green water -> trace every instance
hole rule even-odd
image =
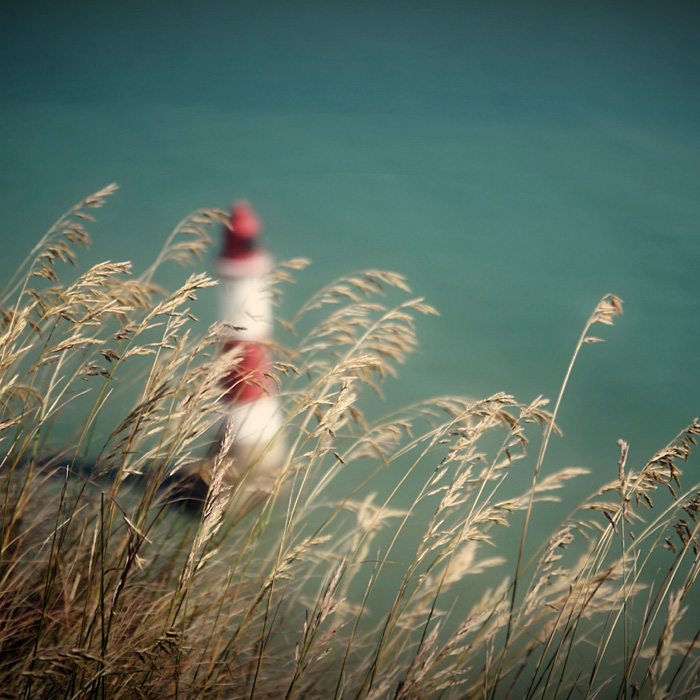
[[[102,9],[70,2],[37,14],[27,5],[6,11],[0,34],[0,131],[3,147],[0,199],[3,225],[0,273],[6,276],[58,215],[84,196],[115,180],[122,186],[92,228],[95,244],[82,261],[133,259],[137,272],[150,264],[172,227],[191,210],[207,206],[227,207],[236,197],[249,197],[266,223],[266,240],[279,259],[305,255],[315,262],[290,291],[281,313],[289,313],[317,287],[346,272],[371,267],[400,271],[442,315],[419,322],[421,350],[386,387],[387,407],[447,392],[480,397],[503,390],[526,402],[541,394],[555,397],[582,326],[602,295],[610,291],[625,299],[625,315],[601,333],[607,342],[586,348],[574,372],[559,419],[566,437],[554,442],[544,469],[570,465],[589,467],[588,489],[615,477],[618,437],[631,443],[630,466],[638,467],[700,413],[700,376],[695,365],[700,339],[700,196],[699,12],[689,3],[463,3],[442,1],[431,3],[315,3],[149,3],[147,10],[127,2]],[[196,310],[203,328],[215,318],[212,294]],[[535,543],[551,531],[546,519],[532,524]],[[175,268],[168,283],[175,285],[186,274]]]

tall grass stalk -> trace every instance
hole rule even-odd
[[[615,295],[605,295],[584,326],[551,414],[543,397],[524,403],[503,392],[479,399],[456,395],[423,400],[376,416],[384,382],[416,347],[416,318],[436,312],[396,273],[373,270],[348,275],[323,286],[288,319],[278,318],[274,373],[284,411],[285,459],[272,491],[255,502],[242,500],[245,485],[225,478],[235,427],[216,442],[223,419],[222,380],[240,355],[221,351],[232,329],[221,323],[204,330],[194,316],[199,293],[216,283],[204,273],[193,273],[173,290],[158,285],[164,265],[198,263],[224,213],[201,209],[177,224],[154,263],[138,276],[130,263],[104,262],[61,282],[89,235],[85,227],[116,188],[111,185],[69,209],[37,244],[0,295],[0,697],[9,698],[543,698],[686,698],[698,695],[700,629],[691,617],[698,574],[699,480],[684,485],[681,472],[700,432],[696,419],[642,466],[629,465],[629,444],[619,441],[616,475],[581,499],[583,468],[545,469],[545,457],[570,375],[594,324],[612,324],[623,308]],[[530,524],[554,499],[569,503],[568,514],[533,555]],[[302,257],[280,264],[269,280],[276,299],[309,263]],[[195,512],[186,488],[197,473],[206,477],[207,491]],[[506,525],[520,528],[514,548]],[[533,439],[539,445],[533,461],[527,451]]]

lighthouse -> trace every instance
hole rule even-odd
[[[270,493],[284,462],[284,443],[282,437],[282,419],[276,385],[269,375],[271,367],[270,345],[273,332],[273,318],[271,298],[266,279],[273,266],[273,257],[260,241],[262,222],[248,202],[238,202],[232,207],[229,220],[223,231],[223,245],[214,266],[219,282],[219,319],[234,326],[223,350],[238,350],[225,380],[223,400],[226,414],[226,424],[230,424],[233,435],[233,444],[225,460],[224,480],[237,491],[236,500],[243,505]]]

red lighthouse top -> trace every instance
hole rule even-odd
[[[224,236],[223,247],[220,257],[228,259],[239,259],[247,257],[255,253],[259,246],[257,239],[262,229],[262,223],[252,207],[248,202],[242,201],[234,204],[230,214],[229,220],[223,231]]]

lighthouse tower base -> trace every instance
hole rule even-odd
[[[222,482],[232,489],[235,504],[241,506],[251,505],[268,496],[273,490],[283,470],[287,452],[282,433],[282,419],[280,405],[276,396],[258,398],[254,401],[230,406],[227,424],[230,423],[234,433],[233,443],[221,462],[220,469],[224,470]],[[215,449],[220,447],[223,439],[216,444]],[[221,432],[225,432],[228,425],[223,425]]]

